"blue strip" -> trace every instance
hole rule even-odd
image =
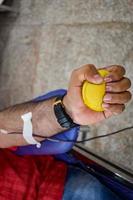
[[[73,142],[55,142],[47,140],[41,142],[41,148],[36,148],[36,145],[31,145],[20,147],[17,148],[16,153],[16,154],[21,155],[52,155],[61,154],[67,152],[72,149],[72,148],[74,144]],[[52,137],[50,138],[56,139],[60,139],[67,140],[65,139],[72,140],[77,140],[79,130],[79,126],[75,127],[66,131],[59,133]],[[67,91],[63,89],[59,89],[48,93],[38,97],[34,99],[33,98],[33,102],[39,102],[44,101],[57,96],[61,95],[65,95]]]

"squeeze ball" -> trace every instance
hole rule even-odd
[[[82,94],[83,100],[86,106],[95,111],[101,112],[105,110],[102,107],[103,99],[105,94],[106,88],[106,84],[104,80],[103,83],[99,84],[94,84],[87,81],[85,81],[82,88]],[[100,69],[102,70],[98,70],[99,74],[103,77],[107,76],[110,73],[106,70]]]

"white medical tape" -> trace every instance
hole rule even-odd
[[[8,131],[4,130],[5,129],[0,129],[0,133],[4,134],[8,134]]]
[[[30,112],[28,113],[27,113],[21,116],[22,119],[24,123],[23,128],[23,136],[26,141],[30,144],[36,144],[36,147],[39,148],[41,147],[41,143],[35,140],[32,135],[33,134],[33,130],[32,121],[31,122],[32,118],[32,113]]]

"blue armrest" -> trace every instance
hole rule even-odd
[[[16,154],[21,155],[50,155],[61,154],[66,152],[72,149],[74,142],[58,142],[46,140],[45,139],[42,143],[41,141],[41,148],[36,148],[36,145],[31,145],[19,147],[17,149],[15,152]],[[66,139],[72,140],[76,140],[78,136],[79,129],[80,127],[78,126],[76,127],[75,127],[66,131],[64,131],[55,135],[52,137],[50,138],[57,139],[61,139],[68,140]],[[67,91],[63,89],[59,89],[48,93],[44,95],[38,97],[34,99],[33,98],[33,102],[38,102],[50,99],[51,98],[55,97],[59,95],[65,95]]]

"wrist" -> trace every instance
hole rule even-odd
[[[46,101],[44,101],[37,103],[37,105],[35,113],[33,120],[34,120],[34,127],[35,133],[46,137],[50,137],[59,132],[66,130],[65,128],[61,127],[59,123],[58,123],[55,115],[53,106],[55,101],[56,97],[53,98]]]
[[[67,95],[65,95],[62,101],[63,104],[66,112],[70,117],[73,121],[75,123],[77,123],[76,116],[75,118],[76,109],[75,111],[71,103],[72,102],[68,99]]]

